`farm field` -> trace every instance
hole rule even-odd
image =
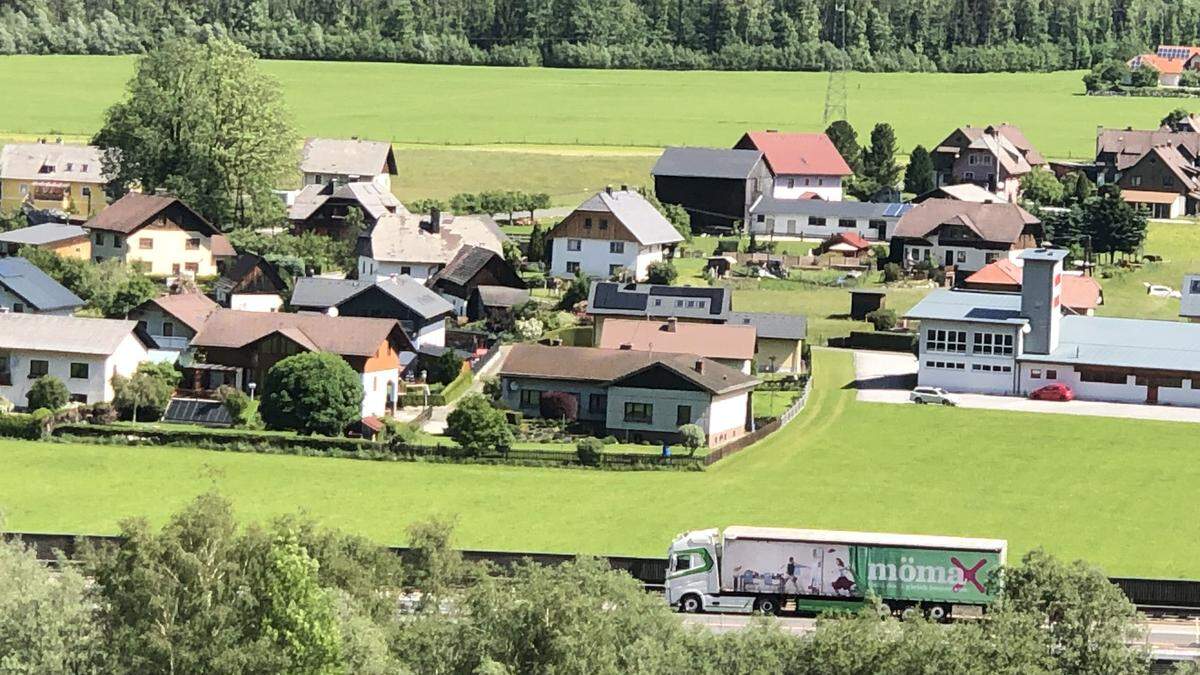
[[[672,535],[686,529],[738,523],[1005,537],[1016,556],[1038,544],[1066,557],[1085,557],[1112,574],[1193,578],[1200,575],[1200,526],[1188,510],[1200,470],[1193,460],[1196,430],[1190,424],[860,403],[851,389],[852,357],[844,352],[816,349],[816,380],[808,408],[781,433],[705,472],[607,472],[509,467],[380,462],[229,453],[185,449],[0,442],[6,469],[0,473],[0,502],[10,530],[112,533],[122,518],[143,514],[158,523],[198,493],[216,488],[234,500],[238,515],[251,521],[301,509],[328,525],[367,535],[381,543],[402,544],[407,523],[436,514],[457,517],[459,547],[661,556]]]

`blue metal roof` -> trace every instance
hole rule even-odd
[[[0,285],[24,300],[35,311],[50,311],[68,308],[76,308],[84,305],[81,299],[24,258],[20,257],[0,258]]]
[[[1175,371],[1200,372],[1200,324],[1172,321],[1080,316],[1064,316],[1061,323],[1059,346],[1049,355],[1023,354],[1021,361],[1108,366]]]
[[[932,320],[964,321],[982,323],[1025,324],[1029,321],[1021,315],[1021,294],[955,291],[942,289],[932,292],[905,314],[906,318],[921,320],[927,319]]]

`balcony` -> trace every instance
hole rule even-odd
[[[184,351],[188,346],[189,342],[189,338],[180,336],[173,336],[151,335],[151,337],[161,350]]]

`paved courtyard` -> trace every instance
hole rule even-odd
[[[953,394],[960,407],[1028,412],[1068,414],[1200,423],[1200,408],[1179,407],[1077,400],[1068,402],[1036,401],[1020,397],[977,394]],[[910,354],[888,352],[856,351],[854,355],[857,396],[858,401],[881,403],[909,403],[908,393],[916,384],[917,360]]]

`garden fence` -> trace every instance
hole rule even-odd
[[[780,417],[731,442],[713,450],[703,458],[705,466],[709,466],[725,458],[741,451],[777,431],[790,422],[804,408],[811,389],[812,378],[810,377],[806,382],[801,394]]]

